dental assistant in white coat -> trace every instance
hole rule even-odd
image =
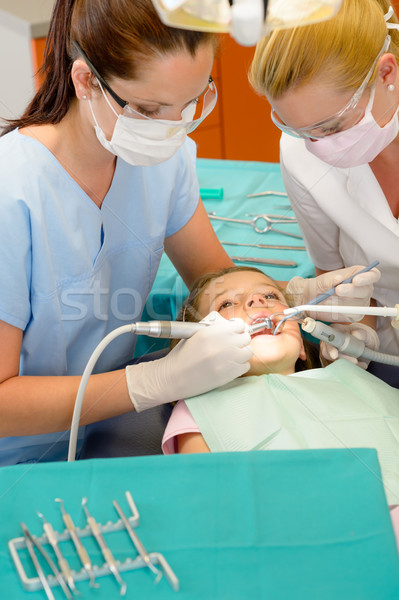
[[[378,259],[381,278],[375,286],[373,298],[378,305],[393,306],[399,302],[399,131],[398,118],[399,96],[399,36],[397,20],[387,0],[344,0],[338,15],[329,21],[292,30],[277,31],[260,41],[257,47],[250,74],[251,83],[259,93],[266,95],[272,106],[272,120],[284,132],[281,139],[281,168],[285,187],[298,220],[309,253],[318,274],[352,264],[369,264]],[[399,331],[391,326],[389,319],[379,318],[377,324],[367,318],[360,324],[339,326],[367,340],[368,346],[399,356]],[[337,358],[337,350],[323,343],[323,352],[327,358]]]

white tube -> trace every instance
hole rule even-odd
[[[331,305],[323,305],[319,304],[317,305],[301,305],[283,310],[284,315],[293,315],[300,312],[319,312],[343,314],[371,315],[387,317],[399,318],[399,305],[392,307],[369,307],[353,306]]]
[[[125,333],[134,333],[135,324],[130,324],[118,328],[109,333],[97,346],[90,357],[82,375],[75,402],[71,426],[68,453],[68,461],[73,462],[76,457],[77,438],[81,413],[81,409],[84,396],[88,381],[94,367],[99,357],[107,345],[117,337]]]

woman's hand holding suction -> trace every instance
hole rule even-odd
[[[347,333],[365,343],[365,347],[374,351],[378,351],[380,344],[380,342],[376,331],[369,326],[362,323],[355,323],[351,324],[334,324],[330,326],[343,333]],[[338,349],[324,341],[320,341],[320,355],[331,363],[339,358],[343,358],[355,364],[364,369],[368,367],[370,360],[361,357],[357,358],[338,351]]]

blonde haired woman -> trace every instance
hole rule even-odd
[[[338,15],[329,21],[296,29],[276,31],[258,43],[249,78],[255,90],[267,97],[272,106],[272,120],[283,132],[281,140],[281,165],[284,183],[318,274],[352,264],[368,264],[377,258],[382,275],[374,290],[374,298],[378,305],[395,305],[399,300],[399,194],[398,175],[399,153],[398,120],[399,98],[399,26],[390,3],[385,0],[344,0]],[[386,319],[376,324],[382,351],[399,354],[399,334]],[[362,323],[348,326],[359,335],[368,337],[371,345],[379,343],[373,339],[373,330]],[[336,358],[336,350],[325,346],[323,352],[327,357]],[[392,375],[399,381],[397,369]]]

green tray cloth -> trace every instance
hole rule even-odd
[[[345,450],[287,451],[141,457],[3,467],[0,471],[1,548],[0,553],[0,598],[6,600],[33,600],[45,598],[43,590],[34,592],[23,590],[8,551],[7,540],[20,536],[20,521],[24,521],[35,536],[42,534],[42,524],[35,511],[40,510],[59,532],[63,530],[59,507],[54,498],[61,497],[77,526],[86,525],[80,502],[87,495],[89,511],[101,524],[118,519],[111,501],[116,498],[129,515],[124,492],[130,489],[140,514],[140,524],[136,531],[149,552],[162,552],[180,581],[180,592],[173,591],[164,577],[157,586],[149,569],[123,573],[128,589],[126,598],[152,600],[247,600],[397,600],[399,596],[399,564],[394,536],[382,485],[374,474],[379,468],[375,450],[361,449],[356,458]],[[118,585],[111,575],[97,579],[101,587],[93,591],[87,581],[77,584],[85,600],[120,598]],[[106,534],[106,539],[117,560],[137,556],[125,531]],[[62,541],[62,548],[74,569],[78,566],[71,543]],[[103,564],[94,544],[85,542],[94,563]],[[59,588],[55,590],[56,599],[64,597]]]

